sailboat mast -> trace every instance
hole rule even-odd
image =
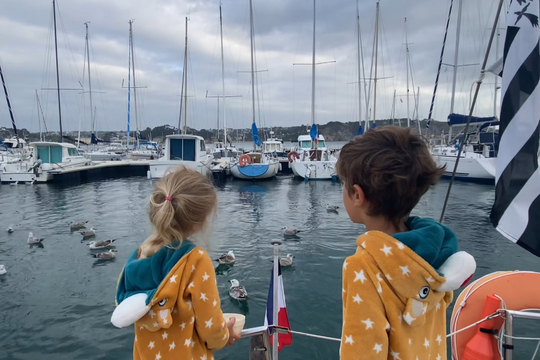
[[[43,141],[41,125],[41,121],[39,113],[40,104],[38,94],[37,89],[35,89],[36,99],[37,110],[38,116],[38,123],[39,129],[40,141]],[[79,135],[78,144],[80,141],[80,133],[79,131]]]
[[[130,28],[130,36],[131,42],[130,40],[131,56],[132,68],[131,68],[133,79],[133,84],[134,82],[133,89],[134,111],[135,116],[136,128],[137,148],[139,144],[139,132],[138,113],[137,109],[136,92],[136,88],[135,67],[134,54],[133,47],[134,49],[133,40],[133,35],[132,26],[133,20],[129,20]]]
[[[129,24],[130,24],[128,54],[128,91],[127,124],[127,142],[126,146],[129,151],[130,139],[130,102],[131,84],[130,86],[131,80],[131,60],[132,56],[131,47],[131,34],[132,36],[131,25],[132,21],[130,19]]]
[[[419,86],[417,91],[416,98],[416,117],[418,129],[419,135],[423,134],[421,132],[420,120],[419,113],[420,90],[420,87]]]
[[[252,111],[253,123],[255,123],[255,95],[254,76],[255,72],[254,67],[254,36],[253,13],[252,0],[250,0],[250,31],[251,53],[251,72],[252,94]]]
[[[374,81],[374,94],[373,115],[373,121],[375,124],[376,118],[376,98],[377,90],[377,70],[378,48],[378,41],[379,19],[379,1],[377,1],[376,8],[376,14],[375,35],[375,60]]]
[[[86,50],[87,56],[88,70],[89,92],[90,105],[91,125],[91,133],[94,134],[95,129],[95,125],[94,121],[92,96],[91,81],[90,61],[89,52],[88,26],[89,22],[85,22],[86,32]]]
[[[223,120],[224,126],[223,125],[224,138],[224,143],[226,148],[227,144],[227,130],[225,112],[225,82],[224,77],[225,79],[224,68],[224,57],[223,42],[222,19],[222,14],[221,1],[219,6],[220,12],[220,25],[221,47],[221,56],[222,78],[222,89],[223,101],[222,105],[223,115]],[[218,141],[219,139],[219,129],[218,131]],[[219,96],[218,98],[218,107],[219,105]],[[219,128],[219,120],[218,122],[218,130]]]
[[[58,103],[59,119],[60,141],[61,143],[63,139],[62,123],[61,116],[61,106],[60,95],[59,74],[58,53],[57,38],[57,34],[56,13],[56,9],[55,0],[53,0],[53,19],[54,27],[55,47],[56,67],[57,93]]]
[[[188,70],[187,61],[188,57],[187,53],[188,47],[188,18],[186,15],[185,22],[185,47],[184,68],[184,90],[185,88],[184,95],[184,123],[183,134],[187,134],[187,68]]]
[[[407,18],[405,18],[405,36],[406,40],[405,44],[406,48],[406,67],[407,87],[406,91],[407,111],[407,127],[410,128],[410,112],[409,91],[410,93],[409,86],[409,46],[408,42],[407,25]]]
[[[493,116],[497,118],[498,118],[497,98],[498,78],[498,76],[495,76],[494,93],[494,99]],[[496,38],[496,48],[495,52],[496,56],[499,56],[499,43],[500,31],[501,30],[497,29]]]
[[[19,144],[19,140],[18,133],[15,122],[13,113],[10,102],[6,85],[1,66],[0,67],[0,75],[2,82],[3,87],[5,94],[6,100],[10,114],[12,124],[17,141],[17,144]]]
[[[361,91],[361,54],[360,31],[360,24],[359,9],[359,5],[358,0],[357,0],[356,4],[357,16],[357,55],[358,77],[358,85],[359,117],[359,126],[363,125],[362,124],[361,114],[362,112],[362,107],[361,102],[362,104]]]
[[[395,111],[396,95],[396,90],[394,90],[393,100],[392,105],[392,110],[391,114],[392,118],[392,124],[394,127],[395,123]]]
[[[456,38],[456,42],[454,58],[454,63],[452,89],[450,112],[451,114],[454,113],[455,93],[457,79],[458,61],[459,48],[460,36],[461,25],[462,11],[462,0],[458,0],[458,16],[457,21]]]
[[[313,15],[313,39],[312,62],[312,92],[311,115],[312,125],[316,124],[315,123],[315,65],[315,40],[316,32],[315,34],[316,24],[316,0],[313,0],[313,5],[314,3],[313,10],[314,8]]]

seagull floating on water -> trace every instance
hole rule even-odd
[[[43,238],[34,237],[33,233],[31,232],[29,232],[29,234],[27,242],[29,244],[36,244],[43,243],[41,242],[45,239]]]
[[[286,254],[288,255],[284,258],[281,258],[279,261],[281,266],[287,267],[292,265],[293,261],[293,257],[294,258],[292,254]]]
[[[234,251],[230,251],[226,254],[224,254],[220,256],[217,260],[220,264],[234,264],[235,260],[235,256],[233,252]]]
[[[98,242],[92,241],[88,243],[89,249],[95,250],[97,249],[101,249],[109,247],[116,239],[112,239],[114,240],[110,240],[102,241]]]
[[[301,232],[301,230],[291,229],[286,228],[288,227],[282,227],[284,235],[296,235]]]
[[[82,231],[80,233],[83,237],[83,239],[86,239],[95,236],[96,232],[96,229],[92,228],[90,230]]]
[[[7,271],[4,265],[0,265],[0,275],[3,275],[7,273]]]
[[[239,281],[235,279],[232,279],[231,281],[230,279],[231,285],[229,292],[230,297],[234,299],[242,301],[243,300],[247,300],[248,296],[246,289],[243,286],[239,285]]]
[[[89,222],[87,221],[76,223],[73,221],[72,220],[69,224],[71,230],[77,230],[81,229],[86,228],[86,224]]]
[[[14,232],[13,226],[14,225],[10,224],[7,229],[7,232],[11,234],[12,233]]]
[[[339,206],[334,205],[326,204],[326,210],[330,212],[337,212],[339,207]]]
[[[100,260],[110,260],[115,259],[116,255],[115,254],[116,250],[111,249],[107,252],[105,252],[94,254],[90,254],[95,258],[96,258]]]

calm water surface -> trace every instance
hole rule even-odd
[[[155,182],[140,178],[98,182],[63,188],[47,185],[0,186],[0,264],[5,264],[9,274],[0,277],[0,359],[131,359],[133,333],[131,329],[116,329],[108,322],[114,307],[115,286],[119,274],[130,253],[148,237],[147,203]],[[223,312],[242,312],[246,314],[246,327],[262,326],[272,264],[271,239],[282,239],[281,226],[303,230],[299,239],[284,241],[281,251],[295,255],[294,267],[283,270],[286,297],[291,327],[296,330],[340,338],[341,324],[341,269],[344,258],[355,251],[355,238],[364,231],[364,227],[350,223],[345,211],[326,213],[326,203],[342,205],[342,190],[340,184],[329,182],[302,182],[287,176],[261,183],[231,181],[218,189],[219,209],[213,227],[210,253],[213,257],[233,249],[238,261],[227,273],[217,269]],[[505,239],[491,227],[488,217],[494,197],[493,186],[455,183],[445,223],[454,230],[460,240],[460,248],[474,255],[478,263],[477,277],[498,270],[540,270],[538,259]],[[97,228],[96,241],[116,238],[117,260],[109,262],[96,263],[78,232],[70,233],[67,223],[71,221],[89,220],[89,225]],[[284,359],[338,359],[339,344],[293,336],[293,346],[284,348],[280,355]],[[448,182],[442,181],[423,197],[414,214],[438,218]],[[237,278],[248,290],[250,298],[246,306],[242,307],[228,297],[228,279]],[[249,341],[241,340],[233,347],[216,352],[216,359],[247,359]],[[26,242],[29,231],[45,239],[43,247],[29,248]],[[5,230],[9,224],[15,224],[15,232],[9,235]]]

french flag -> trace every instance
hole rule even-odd
[[[286,309],[286,305],[280,264],[278,262],[278,322],[278,326],[290,329],[289,321]],[[266,313],[265,320],[265,326],[268,326],[269,324],[273,324],[273,296],[274,286],[273,275],[271,279],[268,297]],[[283,334],[279,333],[278,336],[278,352],[285,346],[292,344],[292,334]],[[270,337],[270,343],[273,344],[273,337]],[[269,329],[271,330],[271,326]]]

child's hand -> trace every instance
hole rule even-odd
[[[227,345],[228,346],[232,346],[234,343],[234,341],[240,339],[240,334],[236,334],[233,329],[233,327],[236,321],[236,318],[232,317],[227,321],[226,325],[229,331],[229,339]]]

